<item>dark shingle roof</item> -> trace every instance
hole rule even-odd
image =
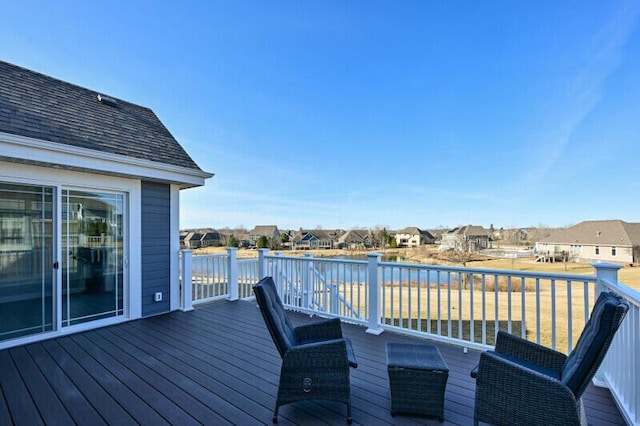
[[[640,245],[640,223],[630,223],[619,220],[594,220],[592,221],[584,221],[574,226],[557,231],[548,237],[540,240],[543,243],[574,244],[581,244],[623,246],[633,246]]]
[[[111,106],[99,101],[97,97],[100,93],[68,83],[4,62],[0,61],[0,132],[24,136],[84,148],[198,170],[201,170],[150,109],[117,99],[117,106]]]
[[[263,226],[255,226],[255,227],[250,233],[251,235],[262,236],[270,237],[274,235],[274,234],[277,230],[278,229],[276,225],[267,225]]]
[[[427,238],[433,239],[434,237],[430,232],[426,230],[421,230],[420,228],[413,226],[415,227],[407,227],[399,231],[397,231],[397,234],[421,235],[423,235]]]
[[[458,227],[444,233],[443,235],[462,235],[467,238],[476,237],[488,237],[489,233],[482,226],[470,225]]]

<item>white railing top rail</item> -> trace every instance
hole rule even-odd
[[[507,275],[517,277],[554,279],[566,281],[596,282],[596,275],[542,272],[481,268],[474,268],[463,266],[456,266],[421,264],[381,261],[378,266],[395,267],[406,269],[427,269],[437,271],[471,273],[489,275]],[[284,256],[280,254],[274,255],[266,255],[265,259],[288,259],[306,261],[316,261],[340,264],[353,264],[366,265],[368,260],[360,260],[341,258],[318,258],[308,255],[304,257],[294,256]]]
[[[637,307],[640,307],[640,292],[633,289],[622,283],[617,282],[613,282],[604,278],[601,282],[606,288],[613,291],[617,294],[625,298],[628,302]]]
[[[565,281],[596,282],[596,275],[555,273],[545,272],[523,271],[499,269],[477,268],[473,268],[461,266],[430,265],[420,264],[414,264],[391,262],[383,262],[379,262],[380,266],[404,268],[429,269],[429,270],[449,272],[457,272],[488,275],[507,275],[515,277],[555,279]]]
[[[312,255],[308,254],[304,256],[285,256],[281,254],[277,253],[273,255],[264,255],[265,259],[287,259],[305,261],[318,261],[331,263],[346,264],[367,264],[367,260],[362,260],[342,258],[335,258],[313,257]]]

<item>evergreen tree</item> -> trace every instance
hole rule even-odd
[[[268,244],[268,240],[267,237],[263,235],[259,237],[256,243],[256,247],[259,248],[267,248]]]
[[[397,248],[397,242],[395,238],[393,237],[389,237],[389,247],[393,249]]]

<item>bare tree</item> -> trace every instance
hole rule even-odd
[[[449,260],[453,262],[462,264],[463,267],[466,267],[467,263],[473,258],[473,250],[474,246],[470,240],[466,235],[463,235],[457,242],[456,240],[455,248],[449,250],[448,255]]]
[[[473,253],[474,245],[466,235],[460,235],[460,238],[456,242],[454,248],[447,250],[445,255],[449,261],[461,264],[464,268],[473,257]],[[462,282],[461,284],[463,289],[467,289],[470,281],[470,273],[462,273]]]
[[[372,235],[374,239],[374,245],[378,248],[382,248],[383,250],[387,246],[389,238],[389,234],[386,227],[375,226],[374,231],[373,230]]]

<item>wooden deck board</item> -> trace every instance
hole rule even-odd
[[[94,333],[82,333],[75,335],[61,338],[59,342],[75,360],[80,365],[90,374],[117,403],[137,421],[141,423],[161,425],[169,423],[162,416],[144,401],[143,397],[132,390],[137,384],[130,381],[122,381],[118,377],[128,374],[128,367],[115,364],[110,361],[108,352],[94,343],[95,355],[86,352],[77,340],[94,339]]]
[[[149,406],[170,424],[181,424],[188,425],[197,423],[190,414],[181,408],[180,403],[184,403],[184,406],[189,406],[192,401],[182,399],[183,394],[176,392],[177,387],[163,377],[163,372],[152,370],[144,365],[138,358],[134,357],[135,351],[127,342],[120,342],[121,348],[109,342],[102,337],[102,331],[95,332],[89,342],[85,335],[76,337],[76,343],[96,359],[101,358],[104,366],[119,380],[124,383]],[[107,357],[103,357],[101,353],[108,353]]]
[[[135,424],[134,420],[97,381],[91,374],[83,369],[64,349],[57,340],[44,341],[41,345],[44,351],[46,351],[63,371],[71,382],[74,389],[78,392],[82,394],[99,415],[96,419],[96,424],[101,420],[109,424]],[[83,401],[77,400],[70,404],[83,404]],[[29,351],[33,347],[40,344],[28,345]],[[80,418],[75,420],[79,423],[84,419]]]
[[[76,423],[83,424],[87,424],[91,422],[97,426],[106,424],[98,413],[85,397],[85,396],[72,382],[67,374],[44,349],[42,345],[35,344],[29,346],[28,350],[35,363],[40,367],[41,371],[45,372],[52,391],[55,393]]]
[[[72,419],[53,388],[48,384],[47,380],[27,351],[26,347],[18,347],[12,352],[12,357],[21,377],[29,391],[34,403],[38,408],[44,422],[51,425],[64,425],[72,423]]]
[[[270,424],[277,390],[281,361],[254,303],[220,301],[186,313],[177,312],[0,351],[0,424],[75,424],[83,425],[110,424],[119,425],[136,424],[149,425],[172,424]],[[389,332],[376,336],[366,334],[361,326],[343,324],[344,335],[352,340],[359,366],[351,371],[352,402],[354,425],[466,425],[472,423],[475,384],[468,374],[478,361],[479,353],[471,350],[466,353],[460,347],[438,344],[441,354],[449,366],[450,373],[445,395],[445,420],[443,424],[433,417],[390,416],[385,346],[387,342],[418,342],[424,340]],[[313,424],[346,425],[346,410],[344,404],[309,401],[286,405],[280,408],[279,425]],[[623,420],[608,391],[591,386],[584,397],[587,415],[591,424],[624,425]],[[305,315],[291,313],[292,321],[297,324],[315,321]]]
[[[26,424],[32,424],[34,425],[43,424],[42,420],[31,397],[27,386],[21,377],[19,371],[13,361],[11,354],[7,350],[0,352],[0,382],[6,403],[10,410],[11,418],[7,419],[0,419],[0,424],[11,424],[14,418],[24,420]]]

